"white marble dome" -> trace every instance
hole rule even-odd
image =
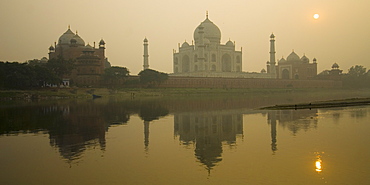
[[[230,39],[226,44],[226,46],[233,47],[234,45],[234,44]]]
[[[196,44],[200,37],[198,31],[199,33],[199,27],[202,26],[203,28],[204,34],[204,38],[208,39],[211,43],[220,43],[221,37],[221,32],[219,28],[211,21],[207,18],[195,29],[194,34],[194,39]]]
[[[181,47],[189,47],[191,45],[187,44],[189,43],[185,41],[182,45]]]

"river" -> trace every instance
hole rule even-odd
[[[313,97],[291,95],[282,97],[276,96],[262,96],[231,97],[167,98],[126,99],[103,98],[92,100],[71,100],[28,102],[7,102],[2,104],[0,108],[0,184],[10,185],[15,184],[151,184],[312,184],[370,184],[370,142],[368,135],[370,128],[370,106],[303,110],[258,110],[259,107],[278,104],[306,101]]]

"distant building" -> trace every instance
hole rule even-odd
[[[67,60],[74,60],[75,64],[75,68],[70,76],[66,76],[65,80],[68,79],[72,81],[75,85],[84,86],[95,85],[99,85],[101,76],[103,74],[106,67],[110,67],[110,64],[105,56],[105,42],[102,38],[100,41],[98,47],[95,47],[95,41],[93,46],[88,44],[86,45],[83,39],[79,36],[77,32],[73,33],[69,27],[67,31],[60,36],[57,43],[49,47],[49,59],[61,57]]]
[[[206,19],[194,30],[194,42],[190,44],[185,41],[181,46],[179,45],[178,51],[174,50],[173,55],[173,73],[169,76],[208,77],[239,78],[266,78],[289,79],[311,79],[317,75],[317,64],[315,58],[311,64],[305,55],[301,58],[293,52],[288,57],[286,61],[283,57],[277,64],[275,58],[275,35],[271,33],[270,40],[270,61],[267,62],[267,70],[262,69],[260,73],[252,72],[242,72],[242,48],[239,52],[235,48],[235,43],[230,40],[224,44],[220,44],[221,36],[221,30],[211,21],[210,21],[207,14]]]
[[[333,80],[338,81],[342,79],[342,74],[343,76],[342,71],[344,71],[339,69],[339,65],[336,63],[334,63],[331,70],[325,70],[319,74],[318,74],[316,78],[318,79],[325,80]]]
[[[317,74],[317,61],[314,57],[313,62],[314,63],[310,63],[309,58],[307,58],[304,54],[304,56],[300,58],[294,51],[288,56],[286,60],[283,57],[279,60],[277,65],[276,66],[275,55],[276,54],[275,47],[275,35],[271,33],[270,40],[270,61],[267,62],[267,73],[271,75],[273,78],[282,79],[303,79],[301,80],[313,79]]]
[[[205,20],[194,30],[194,42],[190,44],[186,41],[180,46],[178,52],[174,50],[173,57],[173,76],[205,76],[212,77],[210,76],[225,77],[242,76],[242,51],[237,51],[235,48],[235,43],[230,40],[224,44],[220,44],[221,36],[221,30],[209,19],[207,14]]]
[[[277,66],[276,67],[276,77],[279,79],[299,79],[304,80],[313,79],[317,74],[317,62],[316,58],[314,58],[312,64],[310,61],[305,55],[300,58],[293,50],[292,53],[286,58],[288,59],[281,58],[278,62]],[[271,63],[267,63],[268,69],[271,64]]]

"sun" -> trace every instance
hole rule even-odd
[[[314,14],[313,17],[315,20],[319,19],[320,15],[318,14]]]

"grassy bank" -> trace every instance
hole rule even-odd
[[[257,95],[260,96],[272,96],[282,94],[288,94],[295,95],[299,94],[313,96],[311,97],[328,96],[334,93],[340,93],[349,95],[353,94],[353,97],[370,97],[370,93],[369,89],[358,90],[356,91],[349,89],[223,89],[201,88],[141,88],[115,89],[115,90],[104,88],[43,88],[45,89],[23,90],[0,90],[0,100],[27,99],[54,99],[77,98],[92,98],[92,93],[104,97],[116,97],[129,98],[152,97],[172,97],[176,98],[185,97],[215,97],[219,96],[223,97],[242,96],[246,95],[251,96]]]

